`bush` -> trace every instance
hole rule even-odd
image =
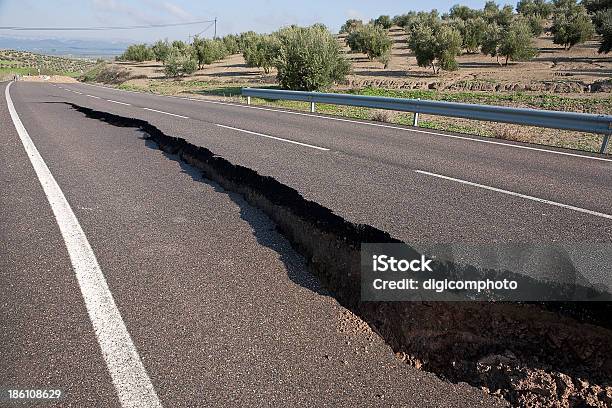
[[[363,25],[363,23],[361,20],[353,19],[349,19],[342,25],[339,32],[342,33],[350,33],[354,30]]]
[[[248,67],[258,67],[263,69],[266,74],[270,72],[270,70],[274,65],[275,59],[278,57],[280,45],[279,38],[275,35],[259,35],[250,37],[245,42],[243,52],[243,56]]]
[[[150,48],[153,53],[156,61],[160,61],[164,63],[167,59],[169,55],[171,48],[168,40],[159,40]]]
[[[155,56],[152,50],[148,48],[146,44],[135,44],[127,47],[123,54],[117,59],[127,61],[141,62],[149,60],[154,60]]]
[[[595,30],[593,24],[584,6],[577,4],[575,0],[557,0],[555,3],[555,10],[553,18],[553,24],[551,28],[553,35],[553,43],[561,45],[566,49],[570,49],[573,46],[585,42],[593,37]]]
[[[358,28],[349,34],[345,40],[353,52],[359,52],[367,54],[370,60],[377,60],[385,65],[385,69],[390,61],[391,49],[393,43],[386,30],[379,26],[371,25],[367,25]]]
[[[462,39],[458,30],[450,25],[442,25],[438,27],[433,27],[423,24],[418,24],[412,31],[409,38],[409,46],[415,54],[419,66],[425,67],[430,66],[436,75],[441,69],[448,70],[456,70],[458,66],[455,58],[461,52]]]
[[[386,30],[387,30],[391,27],[393,23],[389,15],[382,15],[377,18],[373,20],[372,21],[371,23],[376,26],[379,26]]]
[[[343,56],[339,45],[336,39],[329,31],[314,27],[289,27],[278,32],[279,44],[279,55],[274,62],[278,71],[277,78],[282,87],[287,89],[311,91],[328,88],[335,82],[345,79],[350,69],[350,64]]]

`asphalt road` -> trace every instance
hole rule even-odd
[[[566,278],[612,290],[612,178],[612,157],[586,154],[574,151],[396,126],[224,103],[129,92],[85,84],[64,84],[57,87],[47,86],[39,90],[51,100],[72,102],[79,105],[148,121],[169,135],[182,137],[195,144],[204,146],[234,163],[246,166],[298,190],[306,198],[322,204],[348,220],[377,227],[425,252],[451,253],[457,259],[484,267],[495,267],[532,275],[539,273],[533,268],[511,261],[509,256],[489,257],[485,249],[495,244],[501,254],[508,243],[535,245],[534,257],[552,245],[563,248],[574,263],[579,276]]]
[[[3,187],[0,191],[0,322],[0,388],[60,388],[67,394],[56,406],[137,406],[133,390],[147,390],[152,402],[168,407],[221,406],[496,406],[502,403],[465,384],[450,384],[398,361],[386,344],[326,293],[306,269],[304,262],[263,214],[145,142],[134,128],[120,128],[87,118],[62,102],[147,120],[168,135],[182,137],[232,161],[276,178],[349,220],[373,225],[417,246],[431,243],[556,242],[607,244],[612,240],[612,159],[567,151],[396,127],[219,103],[137,94],[86,85],[14,83],[9,90],[14,109],[48,169],[36,169],[36,159],[24,150],[24,136],[17,131],[4,96],[0,105],[0,173]],[[596,268],[588,278],[605,283],[606,270]],[[134,350],[137,361],[121,359]],[[52,175],[60,192],[42,174]],[[114,302],[101,302],[110,293]]]

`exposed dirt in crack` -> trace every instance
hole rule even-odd
[[[143,120],[123,117],[71,104],[73,108],[89,117],[117,126],[138,128],[163,151],[175,155],[185,162],[203,172],[205,178],[215,181],[225,189],[242,195],[247,202],[265,212],[308,262],[311,270],[343,305],[362,319],[392,347],[398,357],[418,368],[432,372],[452,382],[465,382],[506,399],[513,405],[529,407],[612,407],[612,310],[610,302],[566,302],[536,304],[465,302],[361,302],[360,297],[360,244],[366,242],[400,243],[387,233],[371,226],[350,223],[319,204],[305,199],[295,190],[270,177],[262,176],[248,168],[233,164],[205,148],[193,145],[183,139],[166,135],[154,126]]]

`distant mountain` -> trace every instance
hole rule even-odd
[[[12,49],[24,51],[29,51],[43,54],[63,56],[90,57],[99,57],[106,58],[121,54],[129,44],[129,42],[93,40],[59,39],[43,39],[19,37],[0,36],[0,49]]]

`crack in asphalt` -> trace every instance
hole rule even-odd
[[[264,176],[249,168],[234,164],[203,147],[191,144],[184,139],[167,135],[145,120],[120,116],[68,103],[74,109],[90,118],[100,120],[114,126],[138,128],[163,151],[171,155],[170,160],[182,161],[201,171],[205,178],[213,181],[229,191],[241,195],[247,202],[267,215],[295,248],[307,261],[308,267],[338,301],[369,324],[406,361],[453,382],[466,382],[474,386],[495,390],[500,389],[500,394],[512,403],[527,391],[519,389],[509,380],[513,374],[509,371],[490,371],[500,361],[487,357],[510,354],[520,366],[533,370],[569,373],[572,378],[587,378],[597,383],[606,383],[612,374],[611,356],[609,346],[612,342],[611,302],[537,302],[523,303],[491,302],[361,302],[360,277],[361,243],[393,243],[407,245],[386,232],[368,225],[349,222],[318,203],[306,199],[296,190],[268,176]],[[448,275],[474,274],[499,276],[499,272],[470,267],[469,272],[450,262],[438,264]],[[556,286],[521,275],[518,277],[528,284]],[[565,340],[541,341],[547,338],[556,338],[560,331],[566,334]],[[584,346],[597,351],[586,354],[580,351]]]

